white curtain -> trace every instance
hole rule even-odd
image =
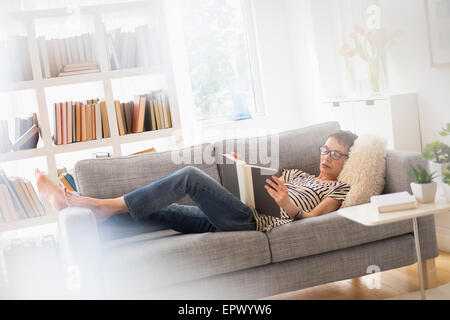
[[[378,0],[312,0],[311,6],[316,47],[320,73],[322,94],[323,98],[350,97],[369,95],[368,81],[369,75],[367,65],[362,59],[356,56],[352,57],[344,57],[339,54],[340,49],[344,43],[348,43],[350,33],[355,31],[355,26],[358,25],[366,29],[366,22],[369,17],[367,13],[367,8],[373,4],[378,5]],[[384,79],[383,85],[387,86]]]

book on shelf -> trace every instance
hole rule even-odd
[[[148,67],[161,64],[160,42],[157,30],[149,27],[148,25],[140,25],[135,28],[134,32],[122,32],[120,28],[115,28],[107,31],[106,40],[107,38],[107,47],[112,70],[140,67]]]
[[[0,208],[2,216],[3,223],[4,223],[10,222],[21,219],[13,203],[11,195],[9,190],[7,186],[3,184],[0,184]]]
[[[387,194],[371,196],[370,201],[375,207],[379,213],[385,213],[398,211],[412,209],[417,208],[418,204],[414,196],[409,194],[407,191],[402,192]]]
[[[119,129],[119,134],[122,135],[130,133],[137,133],[168,128],[172,128],[172,124],[170,108],[168,97],[164,91],[158,90],[151,93],[136,95],[132,101],[122,103],[118,100],[115,101],[115,107],[117,124]]]
[[[121,103],[119,100],[115,100],[117,101],[114,101],[115,107],[116,116],[119,134],[120,135],[125,135],[126,133],[126,127],[123,110]]]
[[[95,72],[99,72],[100,70],[98,65],[95,61],[95,52],[93,42],[93,35],[89,33],[84,33],[80,35],[59,39],[45,39],[45,37],[41,36],[37,38],[40,59],[43,77],[48,78],[60,76],[67,76],[71,75]]]
[[[268,185],[265,180],[270,179],[272,175],[276,176],[280,176],[281,170],[279,169],[269,168],[252,165],[247,164],[245,161],[236,159],[232,156],[228,154],[223,154],[224,159],[223,170],[223,186],[242,201],[245,204],[257,210],[256,212],[275,217],[280,217],[280,207],[270,195],[267,191],[264,186]]]
[[[0,153],[4,153],[9,151],[11,147],[11,142],[9,137],[8,120],[0,120]]]
[[[70,101],[62,103],[55,103],[54,127],[56,132],[53,137],[56,145],[60,145],[99,139],[110,136],[108,119],[105,102],[98,99],[91,99],[83,103],[79,101],[77,102]]]
[[[110,133],[109,126],[108,117],[105,100],[100,103],[101,107],[101,114],[103,133],[103,137],[106,138],[110,137]]]
[[[10,146],[10,150],[16,151],[36,148],[40,138],[40,134],[37,117],[37,113],[33,113],[25,119],[19,118],[15,118],[15,141]]]
[[[18,195],[14,187],[3,170],[0,169],[0,184],[2,184],[6,186],[7,187],[12,200],[13,205],[17,213],[20,218],[26,218],[27,216],[24,206],[20,200]]]
[[[2,77],[10,81],[16,82],[33,80],[33,78],[28,46],[28,41],[27,36],[11,35],[3,38],[3,41],[0,40],[0,55],[3,60],[8,62],[2,67]]]
[[[140,155],[148,153],[156,152],[156,149],[153,147],[151,148],[140,151],[130,154],[130,156],[139,155]]]

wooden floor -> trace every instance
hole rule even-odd
[[[335,282],[301,290],[282,294],[265,298],[266,299],[281,300],[279,299],[288,300],[376,300],[389,298],[421,290],[420,289],[417,263],[410,266],[382,272],[380,274],[380,282],[379,289],[371,288],[375,282],[368,276]],[[450,253],[440,251],[439,256],[435,259],[437,274],[437,287],[450,282]]]

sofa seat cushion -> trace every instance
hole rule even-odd
[[[272,262],[280,262],[336,250],[353,247],[359,245],[393,237],[413,232],[412,222],[408,220],[374,227],[369,227],[362,225],[338,215],[336,211],[329,214],[318,217],[300,220],[275,228],[267,233],[271,249],[272,257]]]
[[[143,234],[128,238],[112,241],[103,245],[102,269],[106,287],[112,289],[120,289],[124,292],[166,286],[175,283],[203,278],[269,264],[271,262],[270,251],[267,238],[263,233],[254,231],[223,232],[196,234],[182,234],[168,230],[155,233]]]

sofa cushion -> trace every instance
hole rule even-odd
[[[313,218],[299,220],[276,228],[267,233],[271,249],[273,262],[279,262],[313,255],[335,250],[342,249],[410,233],[413,231],[412,221],[404,221],[373,227],[367,227],[345,218],[334,212],[329,214]]]
[[[346,182],[351,186],[350,190],[342,204],[341,208],[349,207],[370,202],[371,196],[378,195],[383,191],[385,180],[386,158],[386,148],[387,142],[385,138],[380,137],[373,135],[362,135],[356,139],[353,146],[349,151],[349,157],[338,177],[338,179]]]
[[[101,199],[118,197],[162,178],[186,166],[191,165],[201,169],[217,181],[220,182],[218,170],[214,160],[214,152],[212,144],[204,144],[173,151],[159,152],[133,156],[118,157],[102,159],[92,159],[82,160],[76,163],[75,168],[75,178],[80,194]],[[172,152],[176,152],[176,156],[186,155],[182,163],[172,160]],[[194,203],[189,197],[185,197],[176,203],[183,204],[194,205]]]
[[[107,289],[118,289],[124,291],[134,291],[142,288],[166,286],[175,283],[192,280],[269,264],[271,260],[267,237],[262,233],[254,231],[224,232],[197,234],[174,234],[169,231],[161,231],[156,233],[149,233],[110,242],[104,246],[103,260],[104,278]]]

